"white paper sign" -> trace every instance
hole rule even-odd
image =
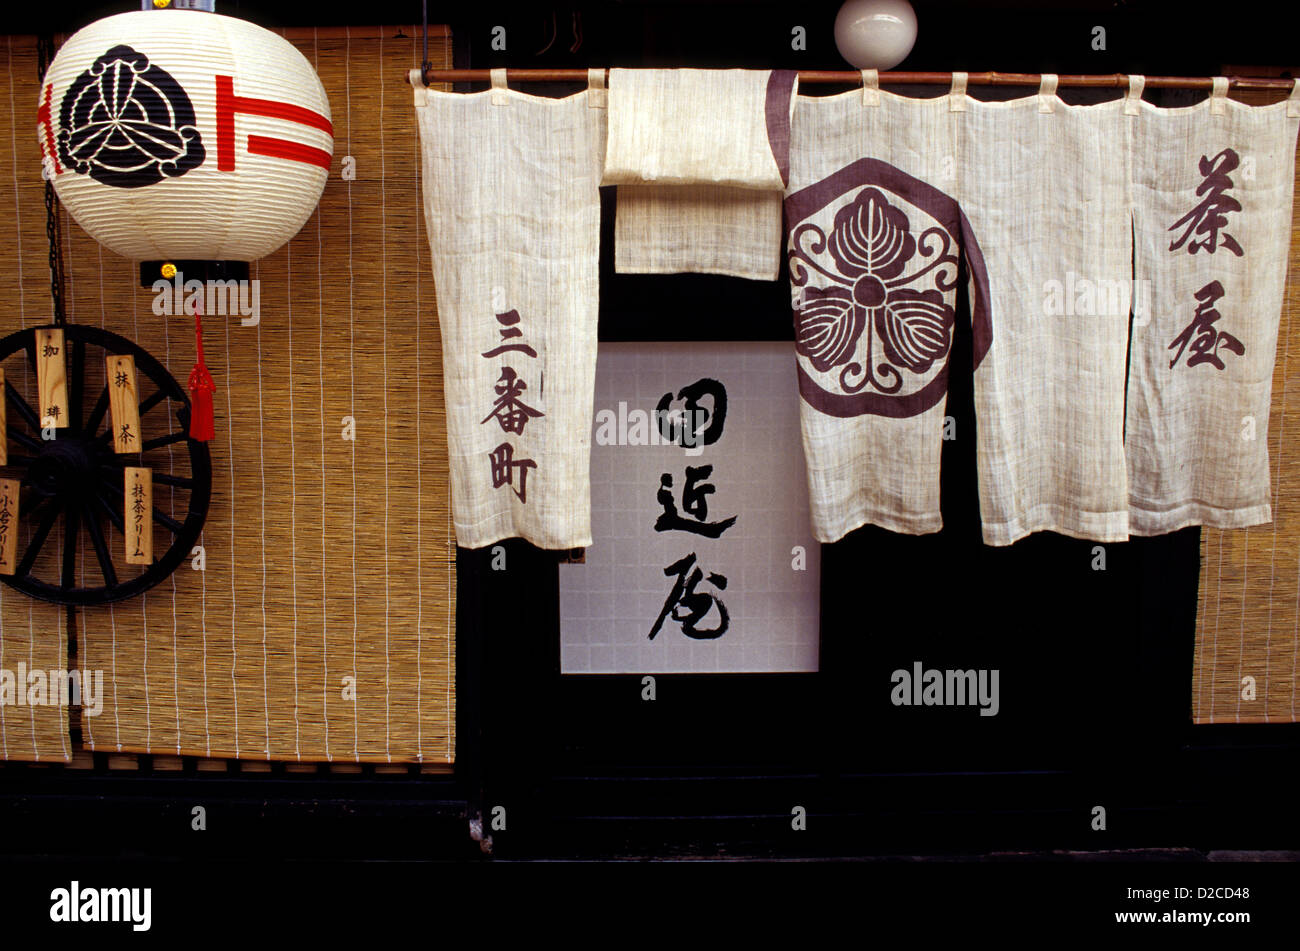
[[[592,456],[592,544],[583,563],[560,565],[561,673],[805,672],[818,670],[820,551],[811,534],[807,485],[800,432],[793,344],[780,342],[673,343],[601,343],[597,362]]]

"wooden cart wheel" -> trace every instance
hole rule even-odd
[[[190,397],[161,363],[132,341],[102,329],[64,323],[68,420],[55,439],[44,440],[36,409],[36,332],[53,326],[28,328],[0,339],[0,366],[5,369],[5,396],[8,408],[9,469],[12,477],[21,479],[19,521],[31,529],[25,547],[20,533],[15,574],[0,577],[7,585],[33,597],[61,604],[87,605],[114,602],[145,592],[170,575],[191,552],[202,530],[211,498],[211,462],[207,444],[189,439]],[[156,495],[152,520],[171,536],[171,544],[147,566],[128,566],[115,557],[104,525],[111,524],[119,534],[111,536],[119,545],[124,529],[124,471],[125,466],[150,466],[154,485],[171,487],[174,512],[185,511],[182,521],[159,509]],[[85,404],[89,366],[103,366],[107,355],[129,355],[135,359],[141,424],[154,423],[167,404],[176,409],[170,433],[143,440],[137,453],[115,454],[107,380],[86,415]],[[22,358],[5,362],[25,352],[30,398],[14,384],[23,384]],[[56,548],[61,543],[61,559],[41,558],[43,550]],[[97,573],[103,585],[87,586]],[[43,565],[52,578],[37,577]],[[79,585],[77,575],[82,562],[85,566]],[[184,443],[182,452],[167,448]]]

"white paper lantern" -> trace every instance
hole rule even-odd
[[[847,0],[840,9],[835,22],[834,32],[837,49],[844,58],[858,69],[888,70],[902,62],[911,51],[917,36],[917,22],[914,10],[906,0]]]
[[[111,250],[135,260],[184,259],[250,261],[275,251],[297,233],[316,207],[327,178],[334,145],[327,94],[308,60],[284,38],[243,20],[194,10],[132,11],[94,22],[69,38],[52,61],[41,89],[37,130],[48,177],[52,177],[59,199],[83,228]]]

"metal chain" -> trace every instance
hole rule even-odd
[[[421,67],[421,83],[423,84],[423,74],[429,70],[432,65],[428,55],[428,4],[427,0],[423,0],[422,7],[423,39],[423,57]]]
[[[48,255],[51,278],[51,292],[55,324],[60,325],[66,324],[63,293],[65,275],[62,248],[59,210],[60,206],[47,170],[43,165],[44,197],[46,212],[46,230],[49,247]],[[43,87],[45,74],[54,54],[54,43],[52,35],[44,34],[37,39],[38,63],[38,83]]]

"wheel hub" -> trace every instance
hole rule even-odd
[[[32,487],[43,497],[65,495],[69,493],[81,494],[94,488],[97,478],[96,467],[104,455],[78,436],[60,433],[54,439],[45,440],[29,472]]]

